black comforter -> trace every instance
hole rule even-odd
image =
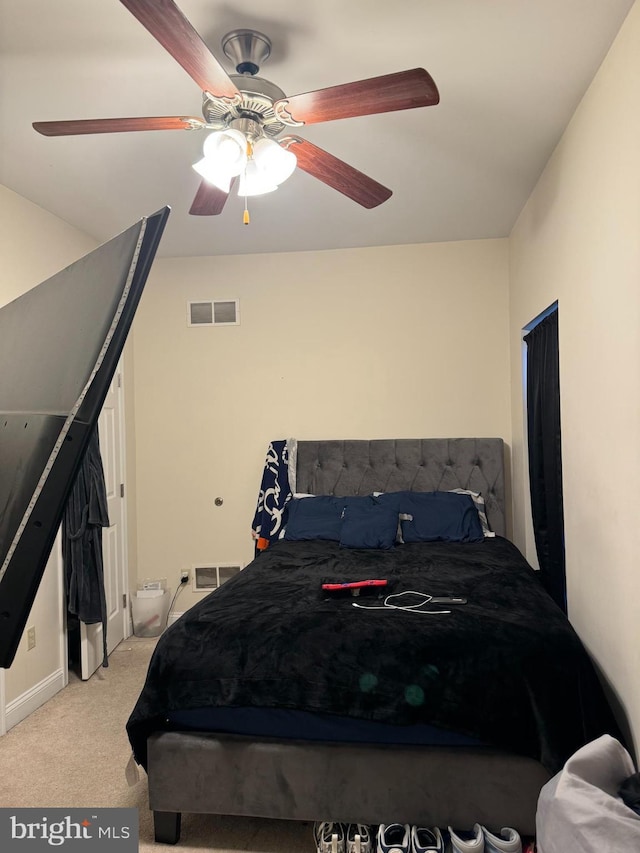
[[[276,542],[243,571],[189,610],[160,637],[149,667],[146,683],[126,726],[137,761],[146,767],[146,739],[152,731],[163,728],[166,712],[212,706],[233,706],[302,709],[403,725],[427,723],[472,736],[486,743],[537,759],[553,774],[578,747],[605,732],[620,737],[588,656],[566,617],[541,587],[533,570],[511,542],[498,537],[475,544],[430,543],[399,546],[390,551],[345,550],[333,542]],[[365,610],[352,607],[353,600],[369,605],[380,603],[370,598],[325,600],[319,592],[322,580],[358,580],[366,578],[388,578],[395,593],[410,590],[431,594],[465,596],[469,602],[447,614],[428,615],[397,610]]]

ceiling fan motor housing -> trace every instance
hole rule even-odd
[[[205,92],[203,98],[203,115],[209,127],[222,130],[233,125],[237,127],[240,120],[246,120],[257,123],[262,133],[253,133],[254,138],[260,135],[276,137],[285,129],[285,125],[277,118],[273,106],[274,102],[286,97],[284,92],[276,85],[257,75],[261,64],[269,58],[271,51],[271,40],[264,34],[252,29],[236,29],[226,34],[222,40],[222,47],[225,54],[235,65],[237,73],[228,76],[239,91],[242,99],[240,103],[230,104],[224,99],[212,98]]]
[[[249,29],[236,29],[226,34],[222,40],[222,47],[225,54],[233,63],[238,74],[245,74],[256,75],[262,63],[267,60],[271,52],[271,40],[265,35],[257,31]]]
[[[269,137],[276,137],[285,130],[286,125],[276,117],[273,107],[273,103],[286,97],[285,93],[277,86],[264,78],[248,75],[230,75],[231,79],[242,95],[242,102],[238,105],[230,106],[225,100],[210,97],[205,93],[203,97],[203,116],[208,125],[215,129],[223,129],[229,126],[231,122],[237,119],[248,119],[258,122],[262,127],[264,134]]]

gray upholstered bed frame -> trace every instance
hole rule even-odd
[[[394,822],[428,825],[471,827],[476,821],[496,830],[507,824],[533,836],[538,793],[550,776],[539,763],[531,759],[488,748],[371,745],[280,740],[205,733],[156,732],[148,742],[149,807],[154,811],[155,840],[172,844],[179,840],[181,812],[227,814],[298,820],[330,820],[371,824]],[[483,493],[491,528],[505,536],[504,445],[500,438],[463,438],[455,439],[298,441],[295,492],[344,495],[408,489],[422,491],[467,488]]]
[[[490,527],[498,534],[504,536],[506,531],[505,512],[504,447],[502,439],[493,438],[470,438],[432,439],[331,440],[297,442],[294,491],[301,493],[347,495],[366,495],[378,491],[431,491],[463,488],[479,492],[484,496]]]

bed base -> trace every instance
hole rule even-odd
[[[151,735],[148,742],[149,805],[154,814],[155,841],[170,844],[178,843],[182,812],[235,815],[309,821],[326,820],[372,824],[396,822],[466,828],[478,822],[496,831],[508,824],[524,835],[534,835],[537,801],[541,787],[551,776],[536,760],[489,748],[369,745],[291,741],[205,733],[161,732]]]

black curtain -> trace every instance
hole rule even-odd
[[[529,472],[533,525],[541,580],[546,590],[565,613],[567,613],[563,512],[558,338],[558,312],[554,311],[542,320],[524,339],[527,345],[527,396]]]

